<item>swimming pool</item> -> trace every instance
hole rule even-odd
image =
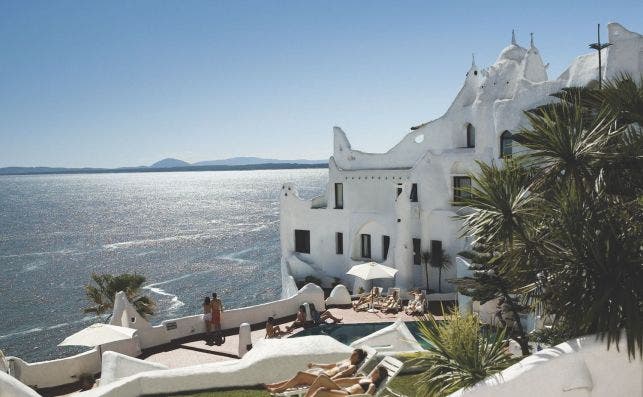
[[[296,337],[314,335],[327,335],[335,339],[344,344],[349,345],[353,342],[361,338],[393,324],[392,322],[385,322],[383,323],[342,324],[324,324],[301,331],[290,337]],[[411,333],[423,348],[427,348],[428,345],[419,335],[418,323],[414,322],[404,322]]]

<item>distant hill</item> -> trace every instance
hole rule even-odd
[[[50,167],[8,167],[0,168],[0,175],[58,174],[104,173],[156,172],[214,171],[251,170],[288,169],[317,168],[328,168],[328,161],[324,160],[286,160],[266,159],[254,157],[238,157],[228,159],[198,162],[191,164],[181,160],[170,158],[164,159],[149,166],[110,168],[72,168]]]
[[[172,158],[166,158],[164,159],[159,161],[155,163],[150,166],[152,168],[170,168],[183,167],[190,166],[191,164],[187,162],[180,160]]]
[[[196,166],[213,165],[227,165],[234,166],[245,165],[268,164],[326,164],[328,160],[306,160],[304,159],[288,160],[271,159],[255,157],[234,157],[226,159],[205,161],[199,161],[192,164]]]

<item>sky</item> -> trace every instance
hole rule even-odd
[[[615,21],[634,31],[643,32],[643,1],[394,1],[142,1],[52,1],[2,0],[0,4],[0,166],[113,167],[147,165],[169,156],[190,162],[240,156],[254,156],[287,159],[325,159],[332,155],[332,126],[342,126],[355,150],[386,152],[408,132],[410,127],[443,115],[460,88],[475,52],[478,67],[490,66],[509,43],[513,28],[520,45],[529,46],[529,32],[535,33],[535,41],[545,63],[550,63],[549,78],[556,78],[576,56],[589,52],[587,45],[596,41],[596,23],[602,23],[602,39],[607,37],[606,23]]]

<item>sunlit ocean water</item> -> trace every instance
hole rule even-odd
[[[92,272],[113,274],[137,272],[147,277],[146,291],[158,304],[156,315],[151,318],[153,324],[162,320],[200,313],[203,297],[217,291],[228,309],[277,299],[280,295],[279,192],[283,182],[290,181],[299,186],[301,196],[309,198],[320,194],[327,180],[327,169],[295,170],[63,175],[21,176],[0,176],[0,348],[7,355],[14,355],[29,361],[57,358],[76,352],[79,348],[55,347],[65,337],[99,320],[82,312],[88,304],[82,287],[89,282]]]

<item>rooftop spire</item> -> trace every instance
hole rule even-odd
[[[476,54],[472,53],[472,68],[475,68],[476,67],[475,60],[475,55]]]
[[[532,48],[536,47],[534,45],[534,33],[530,33],[530,44],[531,48]]]
[[[515,36],[515,32],[512,28],[512,37],[511,44],[513,45],[517,45]]]

